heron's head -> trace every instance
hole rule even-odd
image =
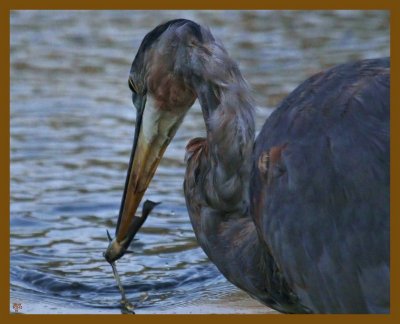
[[[157,27],[148,34],[143,40],[132,65],[128,81],[129,88],[132,93],[132,100],[137,112],[135,133],[127,177],[115,237],[110,244],[105,254],[107,260],[112,263],[124,254],[137,230],[132,230],[133,218],[145,192],[168,145],[174,136],[186,113],[195,101],[196,96],[191,84],[187,66],[190,45],[201,40],[201,27],[193,22],[186,20],[180,19],[171,21]]]

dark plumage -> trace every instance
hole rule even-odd
[[[301,301],[314,311],[323,312],[389,312],[389,220],[389,188],[390,128],[389,59],[376,59],[341,65],[314,76],[307,80],[289,95],[268,119],[258,137],[255,145],[254,162],[258,161],[263,152],[270,152],[277,148],[282,148],[275,160],[270,159],[268,170],[264,173],[253,163],[250,190],[253,201],[253,220],[260,226],[259,235],[266,243],[289,286],[293,288]]]
[[[236,64],[229,56],[221,43],[213,38],[209,30],[191,21],[178,19],[159,26],[146,36],[132,65],[130,81],[138,111],[138,121],[133,155],[118,224],[129,223],[166,147],[195,98],[200,100],[208,136],[189,141],[186,154],[187,166],[184,187],[189,215],[199,244],[228,280],[268,306],[285,313],[389,313],[389,169],[390,63],[388,58],[360,61],[337,66],[313,76],[296,88],[269,117],[256,140],[252,99],[248,88]],[[116,232],[117,237],[107,251],[121,250],[107,255],[107,260],[113,261],[122,255],[133,235],[127,231],[127,225],[120,225]],[[146,98],[153,106],[143,109]]]

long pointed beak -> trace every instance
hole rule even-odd
[[[111,263],[123,256],[128,248],[130,243],[144,221],[138,221],[135,215],[136,211],[166,149],[177,129],[183,117],[169,115],[150,106],[145,109],[146,99],[144,98],[140,104],[137,113],[137,118],[134,141],[123,195],[114,239],[110,243],[105,254],[106,260]]]

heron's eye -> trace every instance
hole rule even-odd
[[[135,85],[131,78],[129,78],[128,81],[128,85],[131,91],[136,94],[137,92]]]

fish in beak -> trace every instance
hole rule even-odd
[[[110,243],[104,255],[108,262],[112,263],[123,256],[126,252],[131,242],[147,216],[144,217],[145,211],[142,215],[142,220],[138,220],[135,213],[166,149],[181,123],[189,107],[179,107],[172,109],[164,109],[157,100],[154,99],[152,95],[139,95],[133,92],[133,102],[137,109],[136,125],[133,145],[118,220],[114,238]],[[149,214],[149,209],[145,212]]]

